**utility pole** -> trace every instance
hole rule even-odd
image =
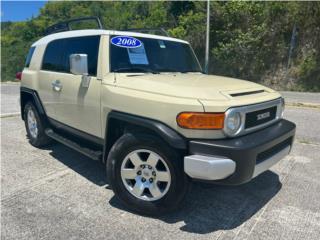
[[[209,43],[210,26],[210,0],[207,0],[207,20],[206,37],[206,43],[205,60],[205,69],[204,69],[206,74],[208,74],[209,66],[209,50],[210,52]]]

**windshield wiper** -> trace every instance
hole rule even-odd
[[[181,72],[175,69],[165,68],[160,68],[155,70],[158,70],[156,71],[163,72]]]
[[[183,73],[196,72],[200,72],[202,71],[196,70],[184,70],[182,71],[174,69],[166,68],[162,68],[160,69],[156,69],[160,72],[176,72]]]
[[[179,71],[182,73],[188,73],[191,72],[189,73],[194,72],[204,73],[202,71],[196,70],[185,70],[183,71]]]
[[[151,69],[148,69],[136,67],[129,67],[131,68],[127,67],[129,68],[121,68],[113,70],[113,72],[120,72],[118,73],[125,72],[123,73],[128,72],[138,72],[147,73],[158,74],[160,73]]]

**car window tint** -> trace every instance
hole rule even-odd
[[[48,44],[43,58],[42,67],[43,70],[56,71],[60,72],[64,71],[64,67],[62,63],[63,43],[63,39],[59,39],[61,40],[56,40],[51,42]]]
[[[36,47],[31,47],[29,50],[28,54],[26,59],[25,66],[26,67],[28,68],[30,64],[32,58],[35,48]]]
[[[65,39],[64,54],[63,61],[64,71],[69,72],[70,72],[70,55],[73,54],[87,54],[88,58],[88,71],[89,75],[95,76],[97,72],[97,67],[98,55],[100,36],[91,36],[87,37],[83,37],[71,38]]]
[[[111,71],[117,71],[123,69],[131,69],[142,68],[148,70],[163,72],[169,71],[176,72],[194,72],[196,71],[201,72],[201,68],[191,48],[188,44],[184,43],[159,39],[144,38],[140,37],[134,37],[142,42],[142,46],[136,48],[136,52],[132,54],[130,48],[116,46],[110,42],[111,60]],[[137,51],[140,47],[142,51]],[[111,36],[112,38],[116,36]]]

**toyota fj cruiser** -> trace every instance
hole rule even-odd
[[[68,146],[92,159],[101,161],[106,164],[107,178],[115,194],[129,209],[145,214],[159,214],[176,208],[183,199],[191,179],[221,184],[235,185],[245,183],[268,169],[290,152],[295,134],[295,124],[282,118],[284,109],[284,100],[278,92],[255,83],[226,77],[203,74],[197,58],[188,42],[171,37],[124,31],[113,31],[100,29],[82,30],[70,30],[68,22],[51,28],[47,35],[36,42],[31,46],[22,75],[21,88],[21,115],[25,123],[28,139],[34,147],[41,147],[47,144],[53,139]]]

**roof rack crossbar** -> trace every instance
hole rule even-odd
[[[129,29],[122,30],[124,31],[130,31],[144,33],[152,33],[154,34],[159,33],[165,36],[169,37],[169,33],[163,28],[133,28]]]
[[[45,35],[47,35],[60,32],[68,31],[72,30],[70,23],[80,22],[85,21],[92,20],[96,21],[98,28],[99,29],[103,29],[103,27],[99,18],[100,17],[83,17],[79,18],[71,19],[70,20],[58,23],[48,27],[45,31]]]

